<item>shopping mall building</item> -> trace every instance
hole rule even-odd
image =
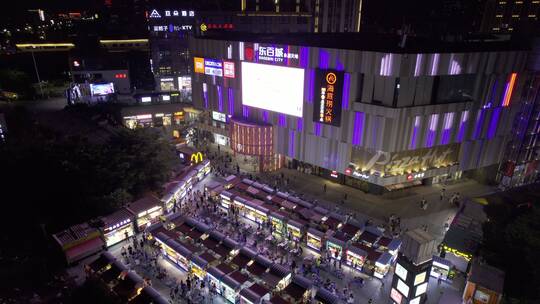
[[[193,56],[193,105],[207,113],[207,119],[198,126],[201,131],[212,135],[214,142],[228,146],[243,160],[252,161],[254,170],[272,170],[282,166],[291,166],[342,183],[376,193],[422,184],[430,184],[461,177],[463,173],[496,172],[503,156],[503,148],[507,144],[514,117],[519,107],[520,80],[527,58],[526,46],[514,42],[422,43],[397,37],[372,37],[342,34],[324,35],[303,34],[273,35],[242,35],[231,33],[213,37],[194,37],[190,39],[190,49]]]

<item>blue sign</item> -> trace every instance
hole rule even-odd
[[[204,62],[205,70],[205,74],[210,75],[212,75],[222,77],[223,75],[223,65],[221,61],[210,59],[206,59],[205,57]]]

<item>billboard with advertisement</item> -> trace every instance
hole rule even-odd
[[[295,66],[298,64],[299,56],[298,52],[293,50],[289,46],[277,45],[263,44],[259,44],[257,49],[255,53],[256,57],[259,62],[275,63],[280,64],[282,63]],[[245,59],[249,60],[248,55]]]
[[[204,58],[198,57],[194,57],[194,71],[195,73],[199,73],[203,74],[205,73]]]
[[[90,84],[90,88],[91,96],[103,96],[114,93],[114,84],[112,83],[107,83],[103,84]]]
[[[344,72],[333,70],[317,70],[315,81],[316,85],[314,94],[315,98],[314,103],[313,120],[320,123],[339,127],[341,123],[342,105],[343,84]]]
[[[381,172],[385,175],[401,175],[405,174],[409,171],[419,172],[431,169],[454,165],[458,163],[460,146],[459,143],[412,150],[402,151],[394,153],[382,151],[372,151],[361,149],[353,149],[351,157],[353,163],[363,171],[369,171],[373,170],[377,172]],[[412,179],[417,178],[423,178],[422,174],[416,175],[412,174]]]
[[[297,117],[302,117],[303,109],[304,75],[304,69],[246,62],[241,62],[242,84],[242,104],[248,106],[267,110],[285,114]]]
[[[206,75],[210,75],[222,77],[223,75],[223,64],[221,61],[217,60],[204,58],[204,72]]]

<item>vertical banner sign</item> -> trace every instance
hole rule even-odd
[[[345,72],[333,70],[316,70],[315,89],[314,96],[316,96],[314,103],[313,120],[316,122],[339,127],[341,123],[343,83],[344,73]]]
[[[196,73],[200,73],[204,74],[205,73],[204,58],[196,57],[194,57],[194,72]]]

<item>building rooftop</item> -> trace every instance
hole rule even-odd
[[[489,289],[498,293],[502,294],[504,285],[505,273],[501,270],[492,266],[475,261],[472,265],[469,275],[468,281],[475,283],[485,288]]]
[[[522,40],[501,41],[499,40],[473,40],[448,42],[418,37],[407,37],[404,48],[399,46],[403,39],[397,35],[368,34],[362,33],[298,33],[276,34],[245,33],[237,32],[220,32],[218,33],[208,33],[203,36],[197,36],[196,39],[209,39],[218,40],[251,42],[275,44],[284,44],[328,48],[382,52],[401,53],[433,53],[464,52],[495,51],[505,51],[528,50],[530,47],[528,43]]]

